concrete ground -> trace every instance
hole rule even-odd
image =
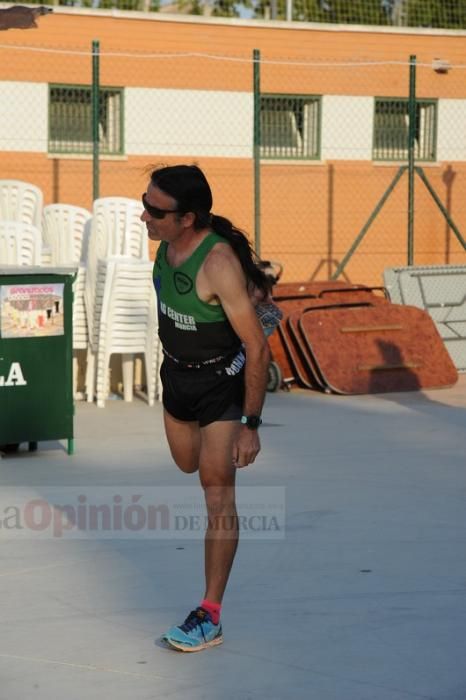
[[[123,538],[120,530],[71,532],[45,531],[46,511],[41,504],[50,502],[59,516],[81,494],[81,505],[104,493],[125,498],[160,493],[173,509],[173,498],[190,501],[197,477],[183,475],[173,467],[164,438],[160,405],[150,408],[139,398],[130,404],[110,400],[104,410],[79,402],[76,415],[76,454],[69,457],[60,443],[41,443],[37,453],[22,452],[0,460],[0,700],[58,699],[169,700],[466,700],[466,376],[454,388],[432,392],[341,397],[298,391],[268,395],[261,432],[263,451],[255,464],[239,474],[239,489],[253,500],[248,507],[278,506],[285,495],[285,531],[280,527],[244,533],[223,605],[224,645],[198,654],[181,654],[164,648],[157,639],[170,625],[181,622],[203,594],[203,546],[200,532],[128,532],[133,538]],[[253,504],[264,493],[272,502]]]

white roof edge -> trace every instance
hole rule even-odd
[[[117,19],[143,20],[161,22],[187,23],[213,25],[224,25],[242,27],[259,27],[277,30],[281,29],[359,33],[373,33],[430,36],[466,37],[466,30],[460,30],[428,28],[399,27],[372,25],[334,24],[291,21],[248,19],[171,14],[162,12],[151,12],[129,11],[113,9],[98,9],[57,6],[52,6],[54,14],[68,14],[80,16],[109,17]],[[11,7],[11,3],[0,2],[0,9]],[[38,5],[28,5],[33,8]]]

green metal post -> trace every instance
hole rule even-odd
[[[254,106],[253,143],[254,175],[254,245],[256,253],[260,256],[261,232],[261,214],[260,177],[261,173],[260,168],[260,144],[261,140],[260,129],[260,51],[254,48],[253,53],[253,84]]]
[[[100,67],[100,42],[97,40],[93,40],[92,45],[92,90],[91,94],[92,104],[92,130],[93,152],[93,200],[99,197],[99,117]]]
[[[415,157],[416,119],[416,56],[411,54],[410,59],[409,96],[408,110],[409,114],[408,147],[408,231],[407,254],[407,263],[409,267],[414,264],[414,217]]]

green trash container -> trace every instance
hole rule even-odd
[[[1,266],[0,271],[0,446],[11,449],[26,441],[32,451],[40,441],[67,439],[68,455],[74,452],[73,416],[74,417],[72,364],[72,289],[76,268],[58,268]]]

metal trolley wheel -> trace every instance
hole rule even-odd
[[[0,445],[0,456],[17,452],[19,449],[20,444],[18,443],[11,443],[7,444],[4,444]]]
[[[276,392],[281,387],[282,383],[282,374],[279,366],[275,361],[270,361],[268,371],[267,392]]]
[[[0,445],[0,456],[3,454],[10,454],[18,452],[20,447],[20,443],[12,443]],[[35,452],[39,446],[37,442],[28,442],[28,448],[30,452]]]

